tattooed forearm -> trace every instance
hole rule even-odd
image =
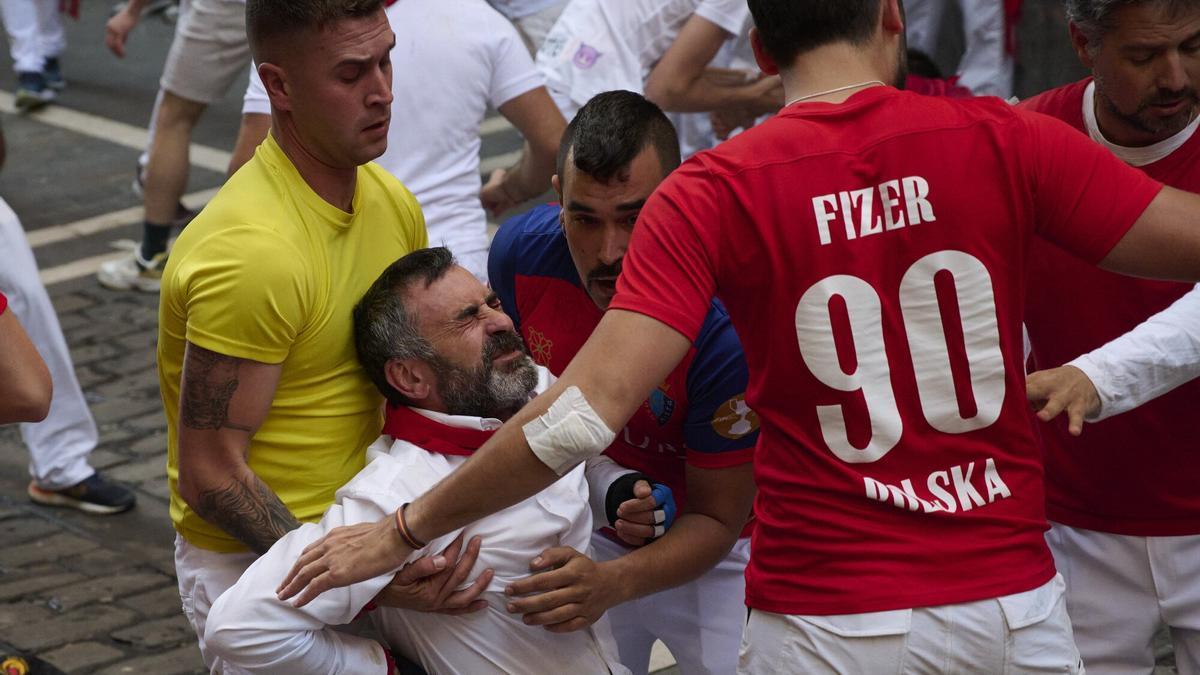
[[[253,428],[233,423],[229,419],[230,402],[239,384],[238,377],[239,359],[225,356],[189,343],[187,349],[184,367],[180,413],[182,424],[193,429],[215,429],[226,428],[253,433]]]
[[[223,486],[202,492],[196,506],[197,514],[220,527],[255,552],[261,554],[267,551],[278,539],[291,530],[299,527],[300,523],[272,490],[255,476],[249,485],[235,478]]]

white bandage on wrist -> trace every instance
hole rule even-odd
[[[535,456],[558,475],[563,475],[579,463],[602,453],[615,439],[616,435],[592,408],[578,387],[571,386],[564,391],[545,413],[522,427],[526,439]]]

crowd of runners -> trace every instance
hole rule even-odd
[[[1065,0],[1069,43],[1091,75],[1019,102],[1012,97],[1018,1],[959,0],[965,49],[956,74],[933,66],[947,2],[919,0],[183,0],[154,106],[149,143],[132,176],[145,204],[141,241],[127,257],[102,266],[97,281],[111,290],[159,294],[157,365],[168,429],[167,468],[179,595],[207,668],[216,673],[646,673],[657,640],[687,673],[1151,673],[1154,635],[1169,630],[1179,672],[1200,674],[1200,423],[1200,140],[1200,0]],[[111,515],[135,507],[133,492],[88,466],[98,436],[17,214],[0,201],[0,423],[19,423],[29,456],[33,502]],[[0,0],[18,79],[15,106],[26,113],[54,102],[65,48],[57,0]],[[205,109],[250,71],[227,181],[198,214],[182,206],[192,131]],[[513,165],[480,177],[480,123],[495,109],[525,141]],[[129,0],[107,21],[105,44],[119,57],[150,2]]]

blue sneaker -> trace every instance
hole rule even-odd
[[[65,88],[66,83],[61,73],[59,61],[57,57],[49,57],[45,59],[42,74],[45,82],[45,86],[56,91],[60,91]]]
[[[136,497],[132,490],[102,477],[98,472],[74,486],[59,490],[46,490],[31,482],[27,491],[30,500],[41,505],[66,507],[78,509],[87,513],[105,515],[120,513],[131,509],[136,503]]]
[[[15,96],[15,106],[19,112],[26,113],[39,108],[54,100],[56,95],[54,90],[47,87],[43,74],[39,72],[19,72],[18,77],[18,85]]]

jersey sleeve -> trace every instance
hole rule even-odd
[[[610,308],[636,312],[657,320],[680,332],[693,342],[697,339],[717,286],[717,224],[723,223],[723,189],[695,157],[671,174],[648,199],[640,214]]]
[[[516,300],[515,273],[518,254],[518,247],[524,214],[511,218],[501,225],[492,241],[488,259],[488,278],[492,289],[500,299],[505,312],[512,320],[517,331],[520,332],[520,318]]]
[[[283,361],[307,321],[309,282],[307,272],[299,262],[303,259],[286,241],[258,228],[233,226],[206,240],[202,259],[193,255],[181,261],[187,317],[186,340],[198,346],[228,356],[275,365]]]
[[[1028,164],[1023,174],[1029,181],[1035,211],[1034,220],[1039,234],[1094,265],[1105,257],[1141,215],[1163,186],[1143,172],[1128,166],[1099,145],[1063,122],[1044,115],[1019,111],[1027,131],[1018,135],[1026,146],[1018,151]]]
[[[691,363],[687,374],[688,408],[684,429],[688,463],[703,468],[723,468],[751,462],[758,435],[758,417],[744,402],[749,376],[740,341],[720,304],[714,303],[696,345],[696,354]]]
[[[6,311],[8,305],[8,301],[6,296],[0,291],[0,316]]]
[[[519,96],[545,84],[544,78],[535,67],[527,48],[512,24],[496,13],[495,29],[498,36],[493,37],[493,63],[489,97],[492,106],[497,108]]]
[[[695,14],[713,23],[731,35],[738,35],[742,30],[743,26],[749,17],[748,4],[742,0],[702,0],[696,10]]]

